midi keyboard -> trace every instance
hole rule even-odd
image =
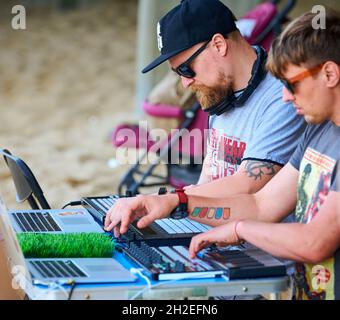
[[[144,272],[151,278],[155,280],[173,280],[199,278],[211,278],[223,276],[230,280],[237,279],[265,277],[286,276],[286,266],[280,261],[261,250],[249,245],[249,247],[234,247],[221,249],[214,247],[209,248],[202,251],[196,259],[189,259],[189,254],[188,247],[184,246],[162,246],[152,247],[144,242],[139,243],[130,243],[122,248],[124,254],[139,266],[143,268]]]
[[[178,220],[176,219],[167,218],[161,219],[155,221],[146,228],[140,229],[136,226],[137,221],[131,224],[130,225],[128,231],[117,240],[124,241],[130,241],[134,242],[139,241],[144,241],[151,245],[174,245],[172,244],[181,245],[189,245],[192,237],[197,234],[210,230],[210,226],[196,222],[196,221],[186,218]],[[103,223],[107,212],[119,197],[115,195],[110,196],[94,197],[87,197],[81,199],[82,204],[95,218]]]

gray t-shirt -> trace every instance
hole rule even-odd
[[[303,139],[290,160],[291,165],[299,171],[299,179],[297,191],[297,203],[295,213],[295,218],[298,223],[309,223],[318,213],[330,190],[336,190],[339,172],[337,166],[340,156],[340,128],[330,121],[317,126],[309,125],[306,129]],[[296,265],[295,284],[296,299],[340,299],[340,250],[338,249],[332,257],[324,261],[313,264],[302,264],[300,263]]]
[[[289,161],[293,167],[300,171],[300,180],[304,179],[304,184],[308,183],[310,187],[313,180],[314,184],[319,182],[323,176],[328,176],[327,184],[329,189],[333,190],[337,190],[338,174],[339,174],[337,161],[340,159],[340,127],[329,121],[327,121],[320,125],[308,125],[300,143]],[[302,177],[303,174],[307,177]]]
[[[269,73],[249,98],[244,106],[233,109],[219,116],[211,116],[209,120],[209,126],[210,130],[207,154],[211,180],[217,179],[234,174],[238,169],[242,161],[246,159],[253,159],[264,160],[282,165],[286,164],[297,146],[298,142],[304,131],[306,123],[302,117],[297,115],[295,110],[291,103],[284,103],[282,100],[282,84]]]

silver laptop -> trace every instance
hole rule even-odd
[[[54,258],[52,259],[47,258],[43,259],[26,259],[29,271],[33,279],[34,283],[52,282],[72,279],[75,283],[109,283],[113,282],[117,283],[126,282],[132,282],[136,280],[136,277],[130,273],[130,271],[125,268],[118,262],[112,258]]]
[[[24,276],[26,282],[32,283],[32,278],[34,283],[42,283],[53,282],[57,280],[60,282],[71,280],[77,283],[100,283],[123,282],[132,282],[136,280],[135,276],[131,274],[129,270],[124,267],[117,261],[112,258],[75,258],[25,259],[16,237],[15,231],[12,226],[11,219],[1,196],[0,197],[0,234],[5,244],[11,271],[14,276],[19,270],[21,276]]]
[[[30,232],[39,233],[72,233],[87,232],[104,233],[104,231],[88,212],[86,209],[80,208],[82,209],[65,209],[51,210],[53,209],[45,210],[17,210],[8,212],[11,219],[12,225],[16,233]]]

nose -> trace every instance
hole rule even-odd
[[[283,101],[286,102],[294,101],[295,99],[295,97],[287,88],[283,87],[282,91]]]
[[[194,81],[194,79],[188,78],[181,76],[181,81],[184,88],[188,88]]]

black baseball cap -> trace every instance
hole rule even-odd
[[[235,23],[236,18],[229,8],[221,2],[217,0],[183,0],[180,4],[175,7],[164,16],[162,17],[157,26],[158,47],[160,51],[161,55],[146,67],[142,70],[142,74],[148,72],[170,58],[190,48],[198,43],[210,40],[214,34],[219,33],[226,35],[233,31],[238,30]]]

